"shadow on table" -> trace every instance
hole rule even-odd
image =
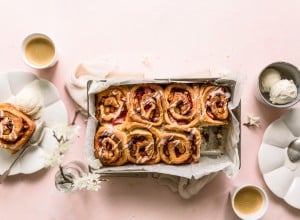
[[[232,187],[232,181],[221,172],[196,195],[189,199],[183,199],[178,194],[171,191],[168,187],[159,185],[152,177],[140,178],[115,177],[103,183],[101,189],[96,193],[99,198],[105,199],[106,206],[113,207],[117,210],[124,212],[134,206],[140,207],[137,212],[141,212],[149,209],[151,212],[156,211],[160,217],[167,216],[171,216],[176,217],[176,219],[188,219],[192,216],[198,219],[204,219],[207,217],[212,217],[215,219],[238,219],[233,212],[229,200],[229,192]],[[85,194],[85,200],[88,204],[93,195],[89,194]],[[140,217],[140,213],[136,214]]]
[[[55,76],[55,74],[58,74],[57,71],[59,63],[59,60],[58,63],[54,66],[47,69],[37,70],[33,70],[37,73],[35,74],[41,78],[45,79],[49,81],[53,81],[53,79]]]
[[[20,174],[14,175],[7,177],[7,179],[1,184],[5,185],[9,185],[12,186],[18,184],[19,182],[23,182],[32,183],[40,181],[40,180],[46,176],[49,171],[49,169],[42,169],[34,173],[30,174]]]

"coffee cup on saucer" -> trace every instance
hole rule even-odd
[[[55,45],[53,41],[50,37],[45,34],[39,33],[34,33],[29,35],[23,40],[22,45],[22,56],[25,63],[31,67],[35,69],[45,69],[49,68],[53,66],[57,63],[57,53]]]
[[[236,187],[231,191],[230,195],[231,199],[231,203],[233,210],[238,217],[242,219],[250,220],[254,220],[259,219],[264,215],[267,209],[268,205],[268,198],[266,193],[261,187],[254,185],[246,184],[248,185],[244,185],[237,187]]]

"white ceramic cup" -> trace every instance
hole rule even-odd
[[[266,192],[260,187],[255,185],[247,184],[237,187],[236,187],[230,192],[231,202],[231,203],[233,210],[237,216],[241,219],[252,220],[260,219],[265,213],[267,209],[268,205],[268,198]]]
[[[26,64],[35,69],[45,69],[49,68],[53,66],[57,63],[57,51],[55,45],[53,41],[48,35],[40,33],[33,33],[24,38],[21,47],[22,58]]]

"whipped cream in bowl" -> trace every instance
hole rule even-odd
[[[44,99],[41,93],[40,89],[38,85],[38,80],[36,80],[26,86],[14,96],[10,97],[8,100],[8,102],[18,107],[20,111],[21,111],[28,116],[33,120],[37,120],[40,116],[42,110],[44,106]]]
[[[293,80],[282,79],[284,80],[280,80],[273,85],[270,90],[270,101],[274,104],[285,104],[293,102],[297,97],[297,88]]]
[[[265,104],[277,108],[287,108],[292,106],[296,104],[300,99],[300,72],[296,67],[291,64],[283,62],[277,62],[269,65],[259,74],[257,86],[257,92],[258,90],[257,98]]]

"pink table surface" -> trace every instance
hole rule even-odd
[[[100,191],[96,192],[83,191],[66,194],[58,192],[54,185],[54,175],[57,169],[45,169],[30,175],[17,175],[9,178],[0,188],[0,219],[41,219],[45,220],[110,219],[237,219],[230,206],[228,194],[233,186],[248,183],[256,184],[266,189],[270,202],[267,212],[263,219],[299,219],[300,211],[288,205],[269,190],[264,182],[258,166],[258,152],[264,131],[269,124],[283,114],[286,110],[274,110],[256,101],[254,94],[256,76],[265,66],[275,61],[286,61],[300,67],[300,20],[300,1],[239,1],[235,0],[221,1],[167,1],[160,0],[144,1],[138,0],[130,1],[120,0],[104,1],[54,0],[50,1],[32,0],[24,1],[0,0],[0,25],[1,29],[0,52],[0,71],[4,72],[18,69],[32,72],[54,83],[58,89],[71,118],[75,108],[64,88],[65,81],[80,62],[101,56],[111,55],[116,58],[121,69],[134,72],[149,71],[140,61],[146,54],[151,57],[152,66],[150,71],[157,73],[179,74],[207,69],[227,68],[245,75],[246,79],[242,99],[242,121],[246,121],[247,114],[252,113],[262,118],[262,127],[257,129],[242,128],[242,164],[238,176],[232,180],[221,173],[192,199],[184,200],[164,186],[159,185],[153,178],[116,178],[108,182],[103,183]],[[29,68],[22,61],[20,50],[22,39],[31,32],[44,32],[52,36],[59,50],[59,62],[56,67],[46,71],[37,71]],[[82,133],[79,141],[69,150],[64,159],[67,162],[75,159],[84,160],[82,145],[86,131],[84,121],[81,117],[78,121],[82,128]]]

